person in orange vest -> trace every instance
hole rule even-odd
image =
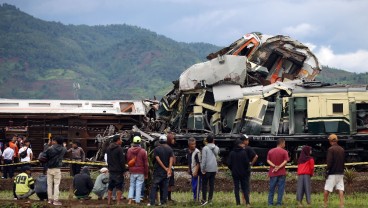
[[[13,136],[12,140],[9,143],[9,147],[13,149],[14,151],[14,161],[15,163],[19,162],[18,158],[18,154],[19,150],[17,145],[16,144],[17,139],[17,135],[13,135]]]

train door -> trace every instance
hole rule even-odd
[[[258,135],[261,133],[261,129],[268,105],[268,101],[261,99],[250,99],[245,117],[245,123],[242,129],[242,132],[248,134]]]
[[[350,123],[350,134],[356,134],[357,132],[357,109],[355,101],[350,100],[349,103],[349,107]]]
[[[308,125],[308,132],[317,134],[321,134],[324,133],[324,126],[320,119],[320,108],[319,97],[317,97],[311,96],[313,97],[308,97],[307,107]]]

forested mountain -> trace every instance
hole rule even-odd
[[[340,69],[332,68],[325,66],[323,66],[321,72],[319,76],[317,76],[316,80],[319,81],[331,83],[346,84],[368,84],[368,72],[365,73],[353,73],[345,71]],[[368,71],[368,67],[367,70]]]
[[[90,26],[64,25],[60,23],[43,21],[29,15],[10,5],[5,4],[0,7],[0,84],[1,88],[0,97],[13,98],[27,98],[74,99],[73,82],[80,83],[79,99],[119,99],[148,98],[154,95],[161,96],[171,87],[171,81],[177,79],[182,71],[193,64],[204,60],[207,54],[219,48],[213,45],[202,43],[180,43],[142,28],[126,25]]]
[[[65,25],[58,22],[48,22],[33,17],[8,4],[2,4],[0,10],[0,98],[30,98],[53,99],[72,99],[76,98],[72,83],[79,83],[80,87],[78,94],[79,99],[132,99],[151,98],[155,95],[159,98],[171,88],[171,81],[178,79],[180,73],[190,66],[194,64],[205,60],[205,56],[211,52],[217,51],[220,47],[205,43],[186,43],[178,42],[145,29],[134,26],[126,25],[87,26],[83,25]],[[368,76],[364,74],[366,78],[362,80],[355,79],[357,75],[345,71],[326,68],[320,77],[321,81],[344,82],[367,82]]]

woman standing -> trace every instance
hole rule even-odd
[[[300,156],[298,160],[298,172],[297,193],[296,197],[298,202],[298,206],[302,206],[302,200],[305,193],[306,196],[306,200],[308,205],[312,204],[311,203],[311,177],[313,176],[314,172],[314,159],[310,156],[311,154],[311,147],[309,146],[304,146],[302,149]]]

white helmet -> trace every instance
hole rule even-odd
[[[167,136],[164,134],[159,137],[159,141],[167,142]]]

